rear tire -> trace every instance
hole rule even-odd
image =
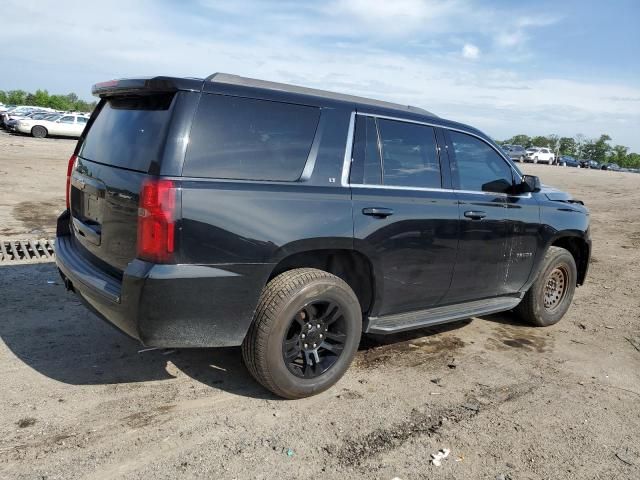
[[[358,299],[350,287],[341,279],[325,271],[309,268],[301,268],[285,272],[272,279],[263,289],[253,321],[242,345],[242,351],[244,362],[252,376],[262,385],[276,395],[289,399],[295,399],[317,394],[331,387],[341,378],[353,360],[360,340],[362,327],[362,314]]]
[[[46,128],[38,125],[33,127],[31,131],[31,135],[36,138],[44,138],[47,136],[48,132]]]
[[[515,310],[516,314],[523,320],[532,325],[542,327],[552,325],[560,321],[570,307],[576,287],[577,271],[575,261],[570,252],[562,248],[551,246],[546,253],[541,270],[537,278]]]

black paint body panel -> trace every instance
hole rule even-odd
[[[447,150],[445,129],[462,130],[496,146],[488,137],[471,127],[414,111],[372,106],[299,93],[196,80],[170,81],[163,77],[162,84],[177,90],[162,152],[146,172],[136,172],[80,158],[73,174],[72,219],[67,211],[59,218],[57,262],[67,286],[77,292],[92,310],[144,344],[165,347],[199,347],[240,345],[249,326],[261,291],[278,265],[295,254],[320,251],[358,252],[371,264],[373,302],[364,317],[392,315],[492,297],[522,295],[535,279],[546,249],[559,238],[575,237],[586,245],[587,255],[582,277],[584,281],[590,248],[588,211],[585,207],[553,192],[539,192],[520,196],[457,191],[446,153],[440,153],[443,188],[416,190],[365,186],[353,187],[343,183],[343,168],[351,148],[350,132],[357,112],[434,124],[440,151]],[[190,129],[202,92],[316,106],[322,111],[303,177],[293,182],[226,180],[182,177]],[[172,179],[179,191],[175,260],[171,265],[155,265],[136,259],[137,209],[141,183],[151,175]],[[101,207],[88,206],[89,217],[82,217],[84,197],[79,193],[86,183],[101,201]],[[363,209],[376,207],[394,210],[387,218],[363,215]],[[486,218],[476,221],[464,216],[469,209],[487,212]],[[73,219],[80,219],[92,231],[72,229]],[[118,92],[103,89],[99,93],[105,97]]]

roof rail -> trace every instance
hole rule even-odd
[[[212,74],[205,78],[205,81],[272,90],[313,96],[352,103],[358,103],[366,105],[399,110],[435,117],[436,115],[422,108],[373,99],[352,95],[344,94],[311,88],[288,84],[255,79],[236,75],[218,72]]]

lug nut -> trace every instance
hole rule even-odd
[[[304,348],[308,348],[308,344],[305,343],[304,346]]]
[[[313,348],[316,348],[316,343],[313,343]]]
[[[319,334],[319,338],[323,338],[323,335],[321,334]]]
[[[303,338],[305,338],[305,334],[301,334],[301,338],[305,339]]]
[[[315,326],[319,329],[322,327],[320,326],[322,325],[318,324]]]

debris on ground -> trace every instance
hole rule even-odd
[[[286,448],[288,449],[283,449],[288,457],[293,457],[294,455],[294,451],[290,448]]]
[[[147,352],[157,350],[160,348],[156,347],[149,347],[151,348],[147,348],[143,349],[137,351],[138,354]]]
[[[508,475],[503,474],[499,474],[496,476],[496,480],[511,480],[511,477]]]
[[[36,419],[32,417],[27,417],[20,419],[17,423],[17,424],[19,428],[24,428],[32,426],[36,423]]]
[[[636,350],[640,352],[640,337],[625,337],[625,341],[626,339]]]
[[[440,449],[437,453],[433,454],[431,454],[431,463],[435,466],[441,466],[442,461],[446,458],[447,458],[450,453],[450,449],[442,448],[444,449]]]
[[[622,454],[620,452],[616,452],[614,456],[624,463],[629,466],[633,466],[634,464],[626,455]]]
[[[479,405],[472,403],[466,403],[462,404],[462,407],[468,410],[478,413],[480,409]]]

